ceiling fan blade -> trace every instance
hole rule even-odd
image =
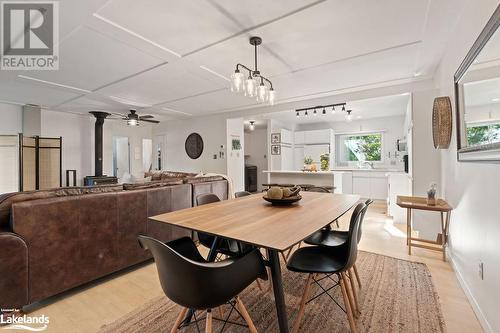
[[[156,123],[156,124],[160,123],[160,121],[154,120],[140,119],[140,120],[145,122]]]
[[[139,117],[141,118],[139,119],[150,119],[155,117],[151,115],[144,115]]]

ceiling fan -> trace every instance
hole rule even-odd
[[[138,126],[140,121],[142,122],[159,123],[161,123],[157,120],[153,120],[154,116],[150,115],[146,115],[140,116],[137,113],[137,111],[132,109],[129,113],[125,115],[123,114],[113,113],[113,115],[120,116],[122,120],[126,120],[127,121],[127,125],[132,126]]]

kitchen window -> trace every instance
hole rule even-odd
[[[338,162],[344,163],[355,162],[361,162],[365,161],[372,162],[382,162],[383,150],[383,132],[375,132],[370,133],[364,133],[360,134],[354,133],[343,135],[337,135],[337,142]]]

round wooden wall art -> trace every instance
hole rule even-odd
[[[187,138],[185,142],[185,150],[188,156],[192,159],[196,159],[200,157],[203,151],[204,146],[202,137],[197,133],[191,133]]]
[[[449,97],[445,96],[446,97],[439,97],[435,98],[433,106],[433,115],[432,119],[433,133],[433,137],[434,147],[437,149],[448,149],[451,140],[452,128],[452,111],[451,102]]]

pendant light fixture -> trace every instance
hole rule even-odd
[[[274,89],[271,81],[262,75],[258,69],[257,46],[262,43],[262,39],[259,37],[251,37],[249,41],[254,47],[254,68],[253,70],[242,64],[238,63],[234,72],[231,76],[231,92],[242,93],[248,97],[255,97],[259,103],[268,103],[273,106],[276,102],[276,92]],[[248,72],[248,76],[241,73],[240,68],[241,68]]]
[[[345,118],[347,122],[351,122],[352,120],[352,116],[351,114],[352,110],[347,110],[347,114],[346,114]]]
[[[255,121],[250,121],[250,123],[249,127],[250,131],[254,131],[255,129],[255,124],[254,126]]]

